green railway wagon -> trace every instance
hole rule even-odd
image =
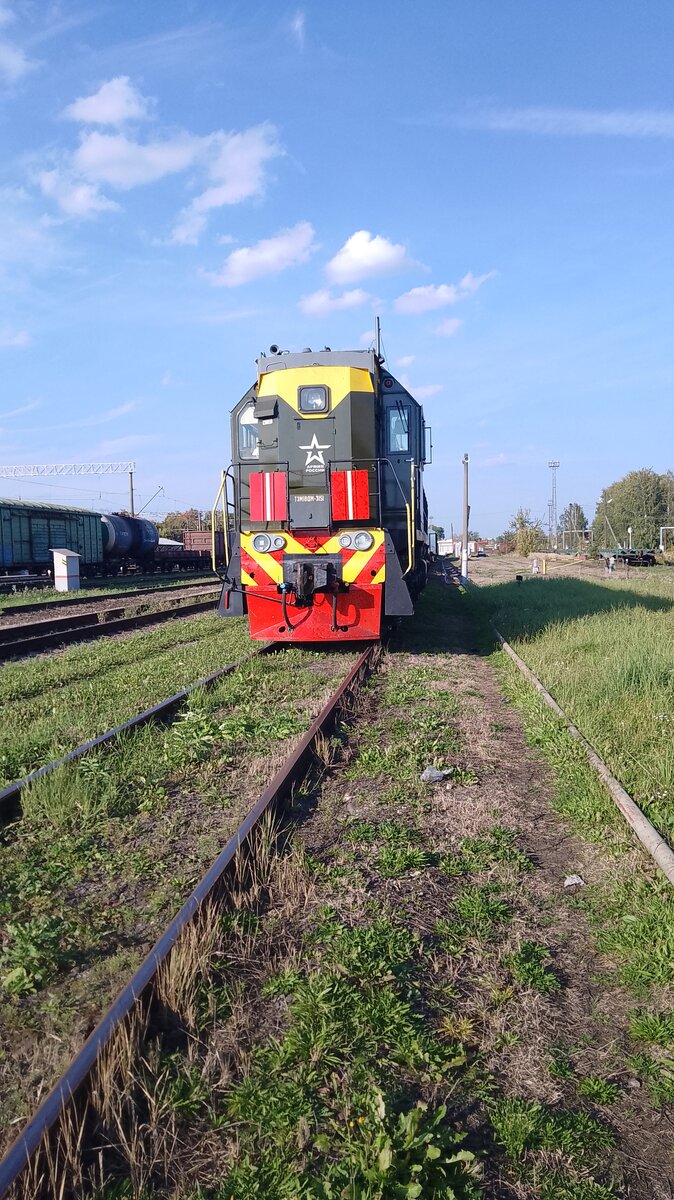
[[[48,570],[52,564],[51,548],[62,548],[72,550],[80,555],[80,566],[84,568],[100,565],[103,561],[103,528],[100,514],[67,506],[53,506],[46,503],[0,499],[0,570],[9,573],[25,570],[37,572]]]

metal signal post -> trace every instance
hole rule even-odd
[[[469,516],[470,507],[468,500],[468,473],[469,457],[466,452],[463,457],[464,479],[463,514],[462,546],[461,549],[461,577],[464,584],[467,582],[468,574],[468,538]]]

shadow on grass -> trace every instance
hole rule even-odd
[[[610,586],[567,578],[539,578],[490,585],[472,589],[469,594],[470,608],[477,616],[494,621],[503,635],[509,638],[532,638],[552,624],[561,624],[580,618],[627,609],[641,609],[653,612],[668,613],[674,609],[674,600],[648,593],[636,593],[620,586],[617,580]]]

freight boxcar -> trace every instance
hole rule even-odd
[[[96,566],[103,561],[103,532],[100,514],[63,505],[56,506],[40,502],[4,500],[0,498],[0,569],[5,572],[48,570],[52,563],[51,548],[66,548],[79,554],[81,567]]]

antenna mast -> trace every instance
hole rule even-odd
[[[383,358],[381,350],[381,338],[380,319],[377,315],[375,318],[375,350],[376,356],[379,362],[383,362]]]

